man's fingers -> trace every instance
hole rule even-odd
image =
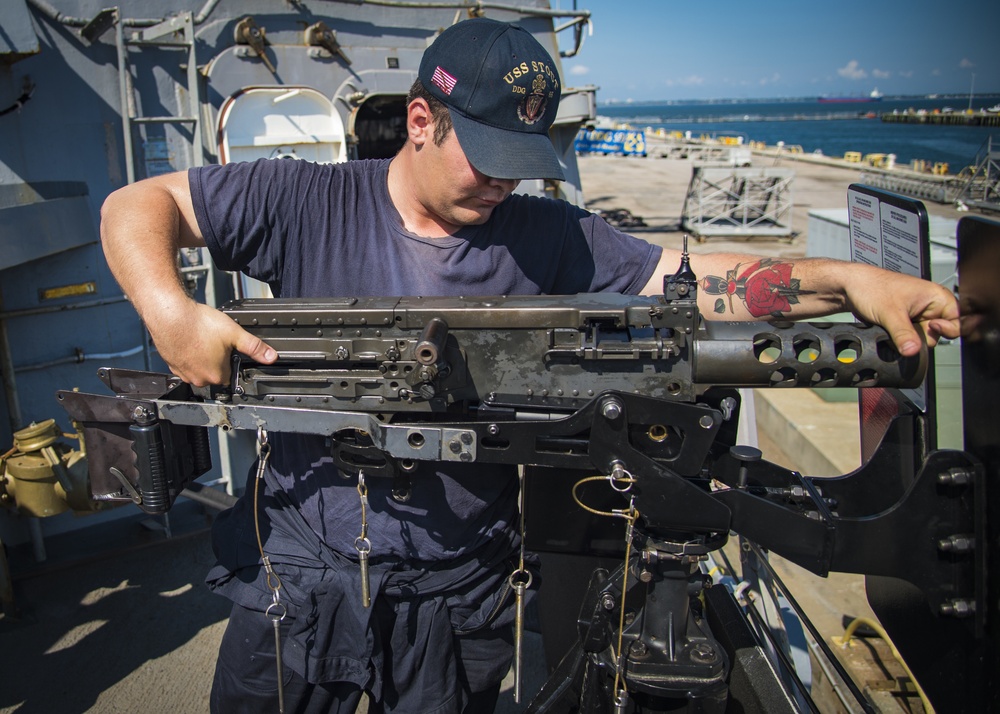
[[[959,337],[961,333],[961,320],[957,317],[953,319],[934,319],[929,322],[930,329],[934,331],[935,335],[950,339],[955,339]]]
[[[881,324],[891,337],[896,348],[902,356],[913,356],[919,353],[924,343],[924,340],[906,315],[894,315],[885,317]]]
[[[258,337],[249,333],[224,314],[202,304],[191,303],[191,311],[177,317],[170,324],[158,323],[160,329],[154,338],[161,355],[173,373],[193,386],[226,385],[231,379],[231,358],[234,351],[244,354],[250,359],[261,364],[272,364],[277,358],[277,352]]]
[[[263,364],[272,364],[277,358],[277,354],[275,350],[260,339],[260,338],[250,334],[240,328],[242,333],[236,343],[235,347],[237,351],[245,355],[254,361]]]
[[[955,338],[959,333],[959,312],[957,302],[952,292],[939,285],[907,276],[882,272],[883,279],[877,281],[865,280],[865,299],[858,314],[864,319],[880,324],[892,338],[897,350],[904,356],[915,356],[925,347],[934,347],[940,337]]]
[[[955,339],[960,335],[961,327],[957,320],[939,319],[935,319],[922,323],[927,340],[928,346],[935,347],[941,339]]]

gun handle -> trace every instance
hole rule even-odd
[[[154,514],[164,513],[170,508],[170,503],[167,485],[168,480],[161,427],[158,422],[146,425],[131,424],[129,429],[132,440],[132,449],[135,455],[135,465],[138,472],[138,488],[142,501],[142,510]]]

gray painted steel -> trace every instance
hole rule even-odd
[[[25,0],[6,0],[0,6],[0,61],[5,62],[17,61],[23,56],[38,53],[40,45],[32,24],[30,15]]]

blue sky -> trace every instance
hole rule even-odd
[[[754,0],[679,1],[675,0],[577,0],[578,7],[591,11],[592,29],[578,57],[562,59],[565,86],[598,85],[598,102],[673,99],[754,98],[868,94],[876,87],[885,94],[975,93],[1000,93],[1000,47],[996,33],[1000,27],[1000,0]],[[552,0],[552,7],[573,8],[573,0]],[[570,42],[568,31],[561,40],[564,51]]]

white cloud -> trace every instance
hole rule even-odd
[[[677,86],[696,86],[704,84],[704,78],[697,75],[690,75],[686,77],[675,79],[667,79],[665,82],[666,86],[670,87]]]
[[[904,71],[900,71],[899,74],[902,77],[907,78],[911,78],[914,74],[912,70],[908,70]]]
[[[930,74],[936,77],[941,75],[941,70],[939,69],[933,69]]]
[[[586,75],[590,73],[589,67],[582,65],[577,64],[573,66],[570,70],[570,74],[577,76],[582,76]]]
[[[838,69],[837,72],[840,76],[853,80],[857,80],[867,78],[868,74],[865,70],[859,67],[857,60],[850,60],[846,66]]]
[[[959,67],[963,69],[970,69],[976,66],[972,61],[967,58],[963,58],[959,63]]]
[[[781,77],[779,73],[775,72],[769,77],[765,77],[760,79],[758,83],[761,85],[765,85],[779,82]]]
[[[882,70],[876,68],[872,70],[872,77],[879,79],[887,79],[891,76],[891,72],[886,70]]]

